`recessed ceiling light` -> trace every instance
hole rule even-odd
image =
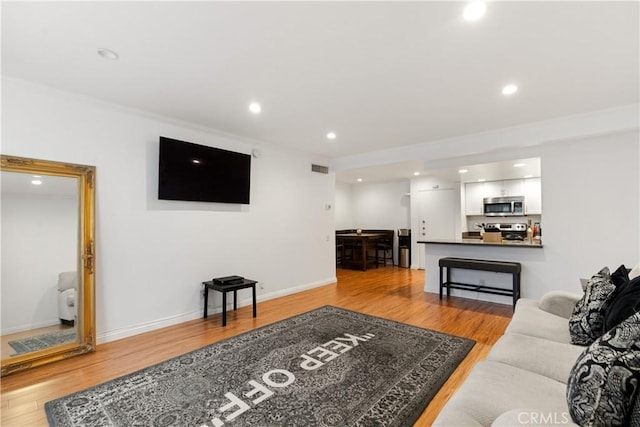
[[[326,136],[328,139],[332,140],[336,139],[337,136],[336,133],[332,132],[328,132]]]
[[[517,86],[514,84],[509,84],[505,86],[504,86],[502,90],[502,94],[506,96],[512,95],[516,93],[518,90],[518,86]]]
[[[99,48],[97,52],[102,58],[110,60],[115,60],[119,59],[119,55],[115,52],[109,49],[103,48]]]
[[[487,179],[481,178],[476,181],[478,182],[485,182],[486,180]]]
[[[416,173],[415,171],[413,175],[415,176],[419,176],[420,174],[420,172],[416,171]]]
[[[468,170],[466,169],[462,169],[458,170],[458,172],[459,173],[463,174],[468,172]]]
[[[38,179],[35,179],[30,182],[34,185],[41,185],[43,182],[42,181]]]
[[[534,176],[532,175],[525,175],[524,178],[531,178]]]
[[[480,19],[485,15],[486,11],[486,3],[483,1],[473,1],[465,7],[463,15],[465,20],[471,22],[476,21]]]
[[[517,163],[512,166],[515,168],[520,168],[524,166],[527,166],[523,163]]]
[[[201,162],[201,161],[197,159],[193,159],[192,162],[192,163],[196,164],[200,164]]]
[[[32,175],[33,178],[40,178],[43,176],[39,175]]]
[[[261,111],[261,106],[260,104],[256,102],[252,102],[249,106],[249,110],[254,114],[259,114]]]
[[[361,182],[364,180],[361,178],[357,178],[357,182]]]

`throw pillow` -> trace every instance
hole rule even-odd
[[[640,276],[639,276],[625,284],[615,296],[605,310],[605,329],[608,330],[612,329],[624,320],[633,314],[640,311]]]
[[[585,350],[578,358],[571,371],[567,385],[567,402],[572,420],[582,426],[605,426],[628,425],[634,408],[640,383],[640,312],[625,320],[614,329],[606,333]]]
[[[611,274],[611,279],[614,284],[618,290],[622,287],[626,285],[630,280],[629,276],[629,272],[623,263],[614,273]]]
[[[571,343],[579,345],[588,345],[593,342],[605,332],[604,325],[604,311],[608,302],[613,295],[616,288],[612,281],[608,267],[604,267],[590,279],[582,297],[575,306],[569,321],[569,328]]]

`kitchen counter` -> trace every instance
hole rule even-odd
[[[534,248],[542,248],[543,246],[541,241],[535,239],[531,244],[527,241],[509,240],[502,240],[502,242],[486,242],[480,239],[468,239],[462,238],[460,239],[434,239],[418,241],[416,242],[420,244],[440,244],[463,245],[486,246],[498,246],[496,247],[505,246],[511,247]]]
[[[538,241],[532,243],[520,241],[506,240],[499,242],[488,242],[475,238],[456,238],[452,239],[426,239],[418,242],[424,258],[425,278],[424,291],[437,294],[439,290],[439,260],[444,257],[463,258],[494,261],[517,262],[521,264],[521,297],[528,298],[538,293],[538,287],[545,284],[540,283],[541,272],[547,268],[546,248]],[[481,286],[494,286],[500,288],[512,289],[512,278],[509,274],[459,269],[453,269],[451,278],[453,282],[466,283]],[[452,289],[450,295],[511,305],[513,301],[511,297],[481,293],[472,290]]]

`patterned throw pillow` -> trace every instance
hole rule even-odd
[[[605,332],[604,325],[604,311],[616,288],[612,281],[608,267],[605,267],[591,278],[587,284],[585,291],[581,299],[577,303],[569,320],[569,331],[572,344],[583,345],[588,345],[592,343]]]
[[[630,425],[633,410],[637,399],[640,380],[640,313],[636,313],[598,339],[580,355],[571,371],[567,385],[567,401],[572,420],[582,426],[615,426]]]

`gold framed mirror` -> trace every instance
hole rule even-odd
[[[2,318],[0,323],[2,343],[1,374],[5,375],[93,351],[95,347],[95,235],[94,227],[95,167],[91,166],[1,155],[0,169],[1,175],[1,265],[0,298]]]

